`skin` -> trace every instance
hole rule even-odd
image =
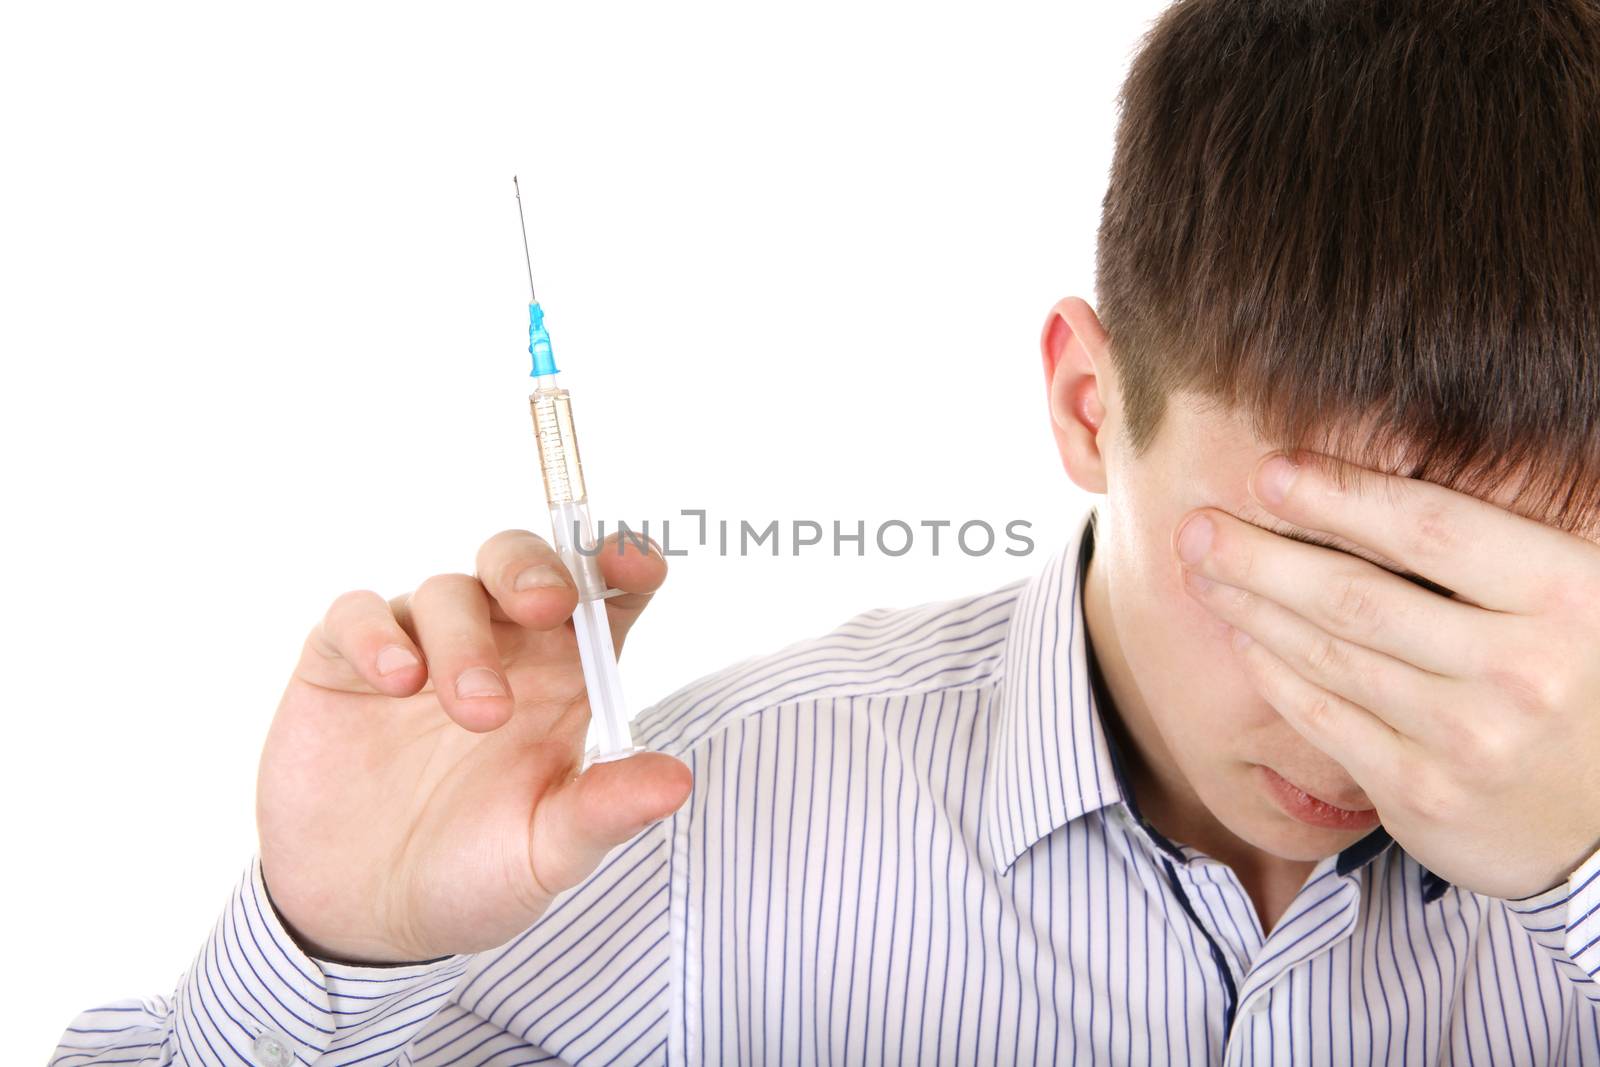
[[[1137,802],[1157,829],[1232,866],[1270,931],[1315,864],[1369,832],[1319,829],[1290,818],[1263,790],[1262,766],[1336,806],[1375,809],[1394,839],[1432,871],[1468,890],[1511,899],[1558,886],[1600,843],[1600,547],[1483,501],[1377,471],[1361,471],[1353,492],[1335,493],[1324,469],[1338,458],[1304,456],[1284,497],[1267,492],[1270,451],[1231,416],[1178,395],[1153,450],[1134,460],[1125,445],[1119,392],[1104,330],[1085,301],[1068,297],[1051,310],[1041,340],[1053,431],[1066,471],[1080,487],[1106,497],[1085,593],[1086,622],[1115,705]],[[479,548],[475,574],[440,573],[392,601],[366,589],[340,595],[308,636],[263,748],[256,801],[263,874],[287,930],[315,957],[356,962],[412,961],[492,949],[524,930],[617,846],[684,804],[693,783],[686,764],[654,752],[580,771],[588,711],[570,618],[577,590],[549,545],[526,530],[503,530]],[[618,649],[667,573],[661,554],[612,543],[598,558],[608,585],[626,592],[605,602]],[[1205,553],[1180,555],[1179,526],[1201,515],[1215,523]],[[1322,535],[1333,547],[1310,546],[1280,534]]]
[[[1351,809],[1374,808],[1388,832],[1419,862],[1462,888],[1502,898],[1529,896],[1560,884],[1600,843],[1600,550],[1594,542],[1504,510],[1515,484],[1483,500],[1382,471],[1358,470],[1353,490],[1338,493],[1326,473],[1339,457],[1303,454],[1288,493],[1281,501],[1267,491],[1272,449],[1251,435],[1241,419],[1182,394],[1172,398],[1160,433],[1146,456],[1131,458],[1107,334],[1087,302],[1067,297],[1048,316],[1041,344],[1054,435],[1065,468],[1077,486],[1106,496],[1085,592],[1086,623],[1122,725],[1136,800],[1156,829],[1231,865],[1254,900],[1264,931],[1271,931],[1315,864],[1371,832],[1313,827],[1288,816],[1264,789],[1263,765],[1327,803]],[[1197,516],[1213,520],[1207,550],[1187,562],[1180,553],[1180,527]],[[1306,545],[1288,534],[1321,536],[1334,547]],[[1188,583],[1191,571],[1212,584]]]
[[[476,574],[439,573],[393,601],[365,589],[340,595],[309,635],[270,728],[258,772],[257,817],[264,880],[289,933],[314,957],[360,963],[412,961],[480,951],[505,943],[539,917],[555,895],[588,877],[609,850],[683,805],[693,784],[688,766],[669,756],[649,752],[579,771],[589,711],[570,617],[578,598],[568,571],[545,540],[523,529],[493,535],[478,551]],[[597,557],[608,586],[626,591],[605,601],[618,650],[667,572],[661,555],[611,538]]]

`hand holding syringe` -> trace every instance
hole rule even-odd
[[[529,352],[533,360],[532,376],[538,380],[530,399],[546,496],[550,510],[555,546],[578,586],[579,602],[573,618],[593,722],[598,733],[595,760],[617,759],[641,750],[632,743],[627,708],[622,695],[616,657],[603,601],[608,594],[594,556],[597,551],[568,391],[557,386],[558,371],[534,287],[518,182],[514,179],[530,283],[529,324]]]
[[[689,766],[656,751],[582,767],[588,702],[604,756],[630,745],[626,711],[618,690],[613,641],[621,643],[666,576],[662,556],[608,539],[600,555],[576,551],[591,536],[567,393],[554,387],[553,367],[536,304],[532,340],[539,387],[531,397],[557,544],[522,529],[501,530],[476,549],[474,573],[431,573],[410,592],[388,599],[368,588],[338,594],[307,636],[262,750],[256,792],[264,912],[314,957],[356,963],[416,962],[500,946],[538,920],[557,896],[589,877],[610,851],[682,806],[693,785]],[[626,594],[601,600],[610,584]]]

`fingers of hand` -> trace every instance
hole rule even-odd
[[[576,584],[554,548],[541,538],[525,530],[505,530],[486,541],[477,557],[477,573],[492,598],[492,618],[549,631],[565,623],[577,606]],[[605,600],[614,645],[619,651],[626,635],[666,577],[667,565],[659,549],[648,539],[631,532],[625,536],[616,533],[604,538],[593,557],[606,587],[623,591]]]
[[[1354,642],[1344,640],[1270,599],[1224,584],[1209,581],[1191,571],[1184,576],[1188,593],[1222,621],[1254,641],[1315,686],[1374,713],[1399,732],[1423,741],[1458,728],[1458,717],[1441,713],[1446,694],[1453,694],[1452,681]],[[1235,650],[1246,652],[1235,637]]]
[[[1344,766],[1371,797],[1397,782],[1394,769],[1409,742],[1387,724],[1366,710],[1310,682],[1257,640],[1235,651],[1258,692],[1309,742]]]
[[[1281,495],[1275,491],[1273,474],[1283,468],[1276,453],[1258,464],[1247,484],[1253,496],[1274,514],[1303,527],[1338,536],[1366,548],[1470,602],[1495,611],[1534,613],[1551,599],[1549,590],[1564,584],[1580,565],[1593,574],[1600,560],[1583,540],[1487,501],[1431,482],[1366,469],[1325,454],[1303,453]]]
[[[1443,598],[1364,559],[1340,551],[1284,537],[1217,509],[1198,510],[1177,531],[1175,549],[1194,572],[1230,587],[1248,590],[1287,608],[1331,634],[1435,673],[1460,676],[1482,655],[1484,628],[1491,623],[1479,610]],[[1208,524],[1210,538],[1193,536]]]
[[[416,634],[441,705],[456,723],[477,733],[495,729],[509,719],[513,705],[510,685],[504,673],[491,624],[491,601],[482,583],[469,575],[454,573],[429,577],[407,598],[396,616]]]
[[[487,540],[478,551],[476,562],[477,575],[491,598],[491,616],[498,621],[511,621],[536,630],[551,630],[561,625],[569,618],[577,603],[577,586],[554,548],[543,539],[526,530],[511,529],[500,532]]]
[[[344,593],[335,599],[309,637],[296,675],[322,687],[352,691],[373,691],[392,696],[405,696],[417,691],[428,675],[416,646],[395,617],[388,602],[371,589]]]
[[[678,809],[689,796],[693,783],[692,773],[686,764],[663,753],[646,752],[619,761],[594,764],[586,772],[546,794],[535,810],[530,831],[531,876],[537,888],[550,897],[585,879],[611,850]]]

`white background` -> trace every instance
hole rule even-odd
[[[435,571],[471,570],[477,544],[503,527],[547,529],[527,408],[525,277],[510,175],[521,173],[539,292],[575,404],[596,516],[663,519],[689,507],[748,521],[1030,520],[1033,556],[910,553],[907,557],[684,557],[628,646],[623,683],[639,708],[725,663],[827,630],[858,611],[980,592],[1035,572],[1089,500],[1063,474],[1049,434],[1037,340],[1048,307],[1063,294],[1093,295],[1093,251],[1120,83],[1135,41],[1162,5],[1145,3],[1002,6],[543,4],[449,6],[12,4],[0,25],[0,351],[4,351],[6,758],[6,1062],[41,1062],[77,1010],[122,997],[171,993],[254,850],[253,787],[259,747],[304,635],[338,592],[366,586],[392,597]]]

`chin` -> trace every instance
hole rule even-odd
[[[1349,828],[1327,828],[1304,823],[1279,810],[1269,802],[1248,813],[1241,813],[1240,826],[1235,832],[1253,846],[1280,859],[1301,862],[1315,862],[1336,854],[1354,844],[1372,832],[1373,827]]]
[[[1285,820],[1284,824],[1268,829],[1250,843],[1279,859],[1300,862],[1316,862],[1337,854],[1365,836],[1369,831],[1355,833],[1293,825]]]

